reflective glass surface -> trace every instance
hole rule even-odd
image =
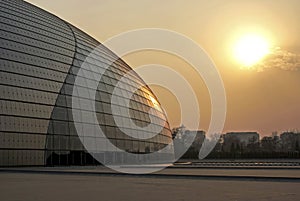
[[[95,106],[98,124],[94,125],[86,121],[85,116],[92,112],[89,108],[76,108],[80,117],[82,126],[87,134],[87,140],[94,142],[97,137],[98,146],[106,148],[106,141],[97,135],[95,126],[99,125],[110,142],[122,150],[129,152],[146,154],[159,150],[171,142],[171,134],[168,123],[165,119],[165,114],[154,106],[152,98],[156,98],[151,90],[135,72],[130,73],[127,78],[122,79],[124,75],[132,70],[126,63],[97,41],[72,25],[51,14],[28,3],[20,0],[0,0],[0,166],[41,165],[73,165],[98,164],[85,149],[79,138],[73,122],[72,101],[73,86],[78,72],[88,55],[97,47],[96,56],[90,60],[91,69],[84,69],[85,81],[84,87],[87,99],[91,99],[91,87],[96,81],[92,76],[103,71],[104,66],[109,65],[97,86]],[[149,139],[139,140],[129,136],[125,133],[134,133],[144,138],[153,134],[142,129],[151,122],[150,116],[154,125],[161,130],[159,134]],[[113,117],[111,96],[121,78],[122,86],[116,95],[117,101],[114,106],[120,115]],[[129,116],[121,115],[128,109],[124,106],[131,92],[139,85],[143,85],[129,99]],[[104,158],[110,154],[120,158],[123,153],[118,153],[113,150],[108,150],[104,153],[96,153]],[[136,126],[131,126],[126,123],[128,119],[132,120]],[[121,123],[120,128],[116,124],[116,119]]]

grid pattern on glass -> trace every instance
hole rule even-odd
[[[68,149],[70,154],[75,151],[73,146],[65,143],[65,138],[69,136],[70,139],[77,135],[73,122],[73,118],[71,109],[71,97],[76,76],[80,77],[85,80],[81,87],[84,89],[86,99],[92,99],[90,90],[98,90],[97,91],[95,101],[96,111],[99,125],[111,143],[125,151],[135,153],[149,153],[160,150],[171,142],[171,135],[168,123],[165,120],[164,113],[160,110],[153,107],[153,99],[155,97],[150,89],[137,74],[133,73],[129,74],[128,79],[124,79],[122,83],[122,89],[120,88],[121,93],[117,95],[118,99],[117,103],[112,103],[111,98],[113,92],[117,84],[125,74],[132,70],[129,66],[106,48],[83,32],[72,26],[76,41],[76,52],[74,58],[73,64],[69,71],[63,87],[58,98],[57,103],[52,115],[51,132],[49,131],[47,147],[49,154],[49,158],[48,162],[54,164],[57,162],[52,155],[63,155]],[[102,140],[95,132],[95,126],[86,120],[85,116],[92,112],[87,104],[86,107],[73,108],[79,116],[80,122],[78,122],[85,131],[85,140],[93,142],[102,142],[101,146],[106,148],[105,140]],[[149,115],[151,115],[155,125],[162,130],[160,133],[151,138],[143,140],[136,139],[123,133],[124,129],[128,133],[136,133],[144,138],[153,134],[142,130],[144,126],[150,123]],[[123,104],[126,98],[134,89],[136,91],[130,100],[130,116],[124,116],[120,115],[113,116],[111,108],[112,104],[120,110],[124,110],[128,109]],[[94,56],[88,61],[90,66],[95,67],[90,69],[83,69],[84,75],[77,75],[79,70],[86,59],[96,47],[98,47]],[[119,118],[122,122],[126,118],[130,118],[140,129],[135,129],[129,126],[125,122],[122,126],[122,130],[116,124],[114,118]],[[96,79],[93,79],[93,75],[101,73],[105,70],[100,82],[95,85]],[[115,149],[108,153],[107,149],[103,156],[104,157],[111,154],[116,154],[116,158],[120,153],[115,153]],[[80,146],[75,149],[84,152],[84,147]],[[151,107],[156,111],[149,114]],[[56,136],[62,136],[63,143],[60,142],[60,138]],[[74,144],[75,138],[68,142]],[[92,86],[98,86],[97,89],[90,88]],[[136,87],[142,85],[144,87],[136,89]],[[55,142],[61,145],[56,147]],[[104,69],[108,65],[110,65],[108,69]]]
[[[134,153],[150,153],[161,149],[172,141],[168,123],[165,119],[165,115],[161,109],[153,107],[153,98],[156,99],[151,90],[135,72],[120,58],[97,41],[72,25],[41,9],[22,0],[0,0],[0,151],[0,166],[35,165],[75,165],[94,164],[98,163],[85,149],[80,140],[74,125],[72,113],[72,95],[74,82],[78,72],[86,58],[96,47],[100,46],[89,62],[97,70],[84,69],[85,83],[82,87],[86,90],[86,100],[91,99],[91,90],[97,90],[95,105],[99,125],[113,144],[123,150]],[[89,107],[84,108],[76,108],[81,119],[80,123],[87,133],[86,141],[97,142],[97,146],[105,149],[107,145],[104,139],[98,137],[94,130],[97,125],[85,121],[85,116],[92,112]],[[133,138],[123,133],[135,133],[141,137],[152,136],[152,132],[143,132],[142,128],[150,123],[150,116],[153,121],[154,125],[161,129],[160,133],[154,137],[143,140]],[[124,105],[126,98],[133,90],[136,90],[130,99],[129,116],[119,115],[115,117],[123,123],[119,129],[112,115],[111,105],[115,106],[120,113],[127,109]],[[121,81],[120,93],[116,94],[118,102],[111,103],[111,96],[117,84],[129,71],[127,78]],[[92,74],[100,74],[109,63],[109,66],[96,89],[91,88],[96,82]],[[121,153],[117,153],[113,150],[109,150],[104,153],[96,153],[101,158],[112,158],[107,156],[123,157]],[[141,129],[136,129],[123,122],[130,119]],[[129,160],[138,160],[137,156]],[[136,89],[140,84],[144,87]]]
[[[11,0],[13,1],[1,0],[0,5],[0,101],[0,166],[35,165],[45,165],[45,150],[46,138],[53,108],[55,106],[58,94],[63,85],[66,75],[73,61],[75,46],[75,41],[69,26],[63,21],[58,18],[35,7],[23,1]]]

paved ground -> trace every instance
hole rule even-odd
[[[0,200],[7,201],[56,200],[70,201],[83,200],[94,200],[131,201],[140,200],[144,201],[161,200],[166,201],[170,200],[174,201],[211,200],[273,200],[277,201],[288,200],[300,200],[300,169],[269,169],[265,168],[255,169],[232,169],[228,168],[220,169],[190,168],[169,168],[153,174],[149,175],[136,176],[132,175],[116,174],[109,169],[100,166],[96,167],[59,167],[11,168],[4,168],[0,169]]]
[[[242,177],[264,177],[271,178],[269,177],[276,178],[298,178],[300,183],[300,168],[294,169],[287,168],[285,169],[275,168],[277,169],[269,168],[256,168],[258,169],[252,168],[251,169],[245,168],[216,168],[218,169],[212,168],[166,168],[161,171],[152,173],[159,175],[172,175],[176,176],[176,175],[199,176],[226,176],[231,177],[229,176]],[[113,171],[103,166],[74,166],[70,167],[31,167],[25,168],[27,167],[21,168],[0,168],[0,172],[5,170],[21,172],[31,171],[36,172],[36,171],[41,172],[45,172],[78,173],[98,174],[105,173],[116,173]],[[136,169],[141,169],[140,167]]]
[[[299,178],[300,180],[300,169],[266,169],[268,168],[262,169],[214,169],[206,168],[208,169],[202,168],[199,169],[195,168],[169,168],[162,171],[158,172],[159,173],[179,175],[208,175],[235,176],[243,176],[264,177],[286,177]]]
[[[155,178],[123,176],[113,176],[74,174],[70,175],[64,174],[57,174],[41,173],[37,174],[31,173],[9,173],[0,171],[0,201],[31,201],[35,200],[50,201],[56,201],[60,200],[67,201],[88,201],[92,200],[111,201],[154,201],[152,200],[173,201],[214,200],[218,201],[222,200],[240,200],[244,201],[261,200],[285,201],[294,200],[300,200],[300,182],[259,181],[227,180],[202,179],[164,178]]]

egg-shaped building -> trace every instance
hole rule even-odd
[[[33,5],[21,0],[0,0],[0,115],[0,166],[60,165],[87,165],[99,163],[92,156],[83,144],[74,122],[72,99],[76,77],[83,63],[91,52],[97,47],[97,54],[101,61],[88,64],[95,68],[103,68],[101,62],[109,65],[101,77],[97,89],[95,100],[95,106],[98,124],[110,142],[120,149],[129,153],[144,154],[144,155],[158,151],[172,142],[171,133],[163,111],[151,90],[136,73],[130,73],[129,77],[123,82],[121,87],[117,84],[123,76],[132,70],[125,62],[100,43],[82,31],[63,20]],[[117,126],[112,111],[112,95],[116,87],[120,87],[116,92],[119,98],[114,107],[120,110],[128,109],[130,116],[117,116],[120,121],[130,118],[135,123],[135,127],[123,125],[124,129]],[[144,127],[152,122],[158,127],[162,128],[157,136],[149,131],[143,133],[144,138],[138,139],[126,134],[131,133],[142,133]],[[103,153],[98,153],[103,160],[120,157],[120,153],[103,149]],[[128,96],[136,84],[141,84],[145,85],[135,91],[132,96]],[[96,134],[91,131],[90,138],[96,142],[101,142]],[[122,99],[130,97],[130,108],[127,108]],[[82,115],[81,123],[90,124]],[[88,77],[85,77],[86,88],[88,92]],[[85,107],[76,110],[81,110],[81,114],[85,113]],[[104,141],[96,146],[106,146]],[[89,72],[93,74],[98,72]]]

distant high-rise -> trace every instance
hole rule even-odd
[[[73,91],[74,81],[81,66],[85,59],[99,45],[98,53],[102,63],[108,63],[113,62],[105,72],[99,83],[96,96],[96,109],[99,125],[113,144],[119,148],[128,152],[146,154],[159,150],[171,142],[172,138],[168,123],[165,119],[165,115],[159,107],[159,103],[153,104],[154,95],[151,90],[138,75],[133,73],[123,86],[119,95],[120,101],[115,107],[120,110],[125,109],[122,101],[136,85],[141,83],[145,86],[136,91],[130,100],[130,117],[120,115],[120,119],[130,118],[141,129],[150,123],[150,115],[157,127],[162,127],[160,133],[154,137],[142,138],[146,140],[139,140],[129,136],[122,132],[114,120],[111,108],[111,96],[117,83],[127,72],[132,70],[125,62],[97,41],[67,22],[39,8],[21,0],[0,0],[0,126],[0,166],[37,165],[73,165],[95,164],[96,162],[84,147],[79,138],[73,120],[71,95]],[[118,152],[107,153],[103,152],[103,159],[107,155],[119,157]],[[138,132],[137,128],[126,127],[127,132]],[[101,65],[91,63],[92,68],[101,68]],[[92,132],[90,138],[98,138]],[[87,123],[82,116],[82,124]],[[154,134],[144,132],[145,136]],[[88,92],[88,83],[84,86]],[[147,114],[152,107],[152,113]],[[104,143],[98,146],[106,146]]]
[[[300,133],[292,132],[283,132],[280,136],[281,141],[282,145],[282,150],[285,151],[292,151],[292,152],[296,151],[300,151]]]
[[[242,148],[252,144],[252,145],[260,143],[259,142],[259,134],[256,132],[230,132],[223,135],[223,147],[224,151],[229,151],[234,147],[238,147]]]

